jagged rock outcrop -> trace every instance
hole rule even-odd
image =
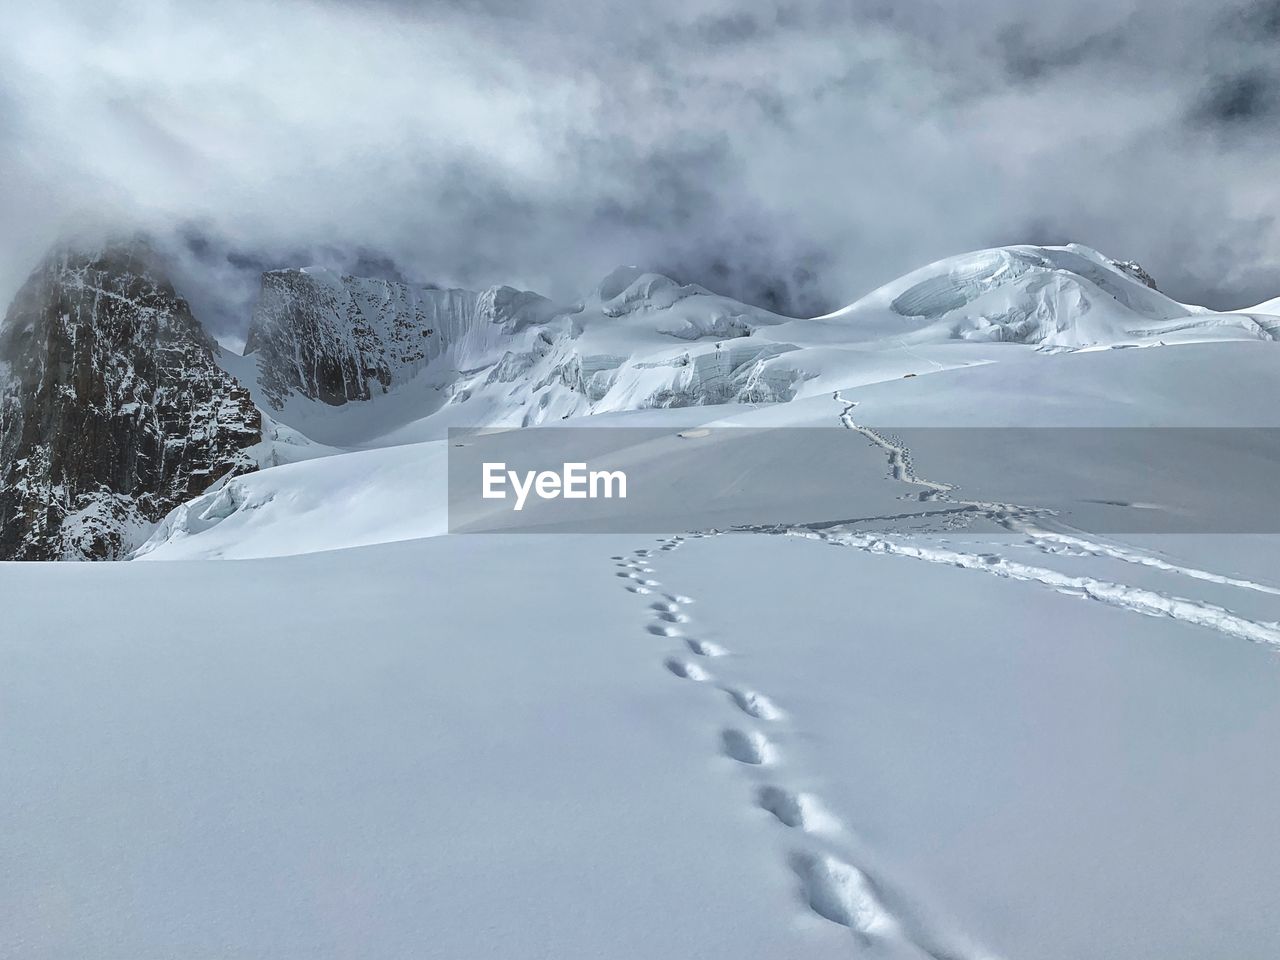
[[[0,559],[111,559],[121,557],[173,506],[204,491],[218,478],[257,467],[245,450],[261,440],[261,416],[246,389],[215,363],[218,348],[171,285],[156,254],[144,240],[133,239],[89,251],[66,246],[52,253],[21,288],[0,328]]]
[[[268,402],[278,410],[292,394],[334,405],[371,398],[414,376],[436,358],[451,354],[459,368],[482,363],[526,326],[547,320],[556,312],[553,303],[536,294],[503,286],[479,292],[340,275],[322,268],[269,271],[263,275],[260,298],[252,319],[245,352],[258,358],[260,387]]]
[[[1109,261],[1116,267],[1153,290],[1158,290],[1155,280],[1150,273],[1143,268],[1138,262],[1130,260],[1113,260]]]

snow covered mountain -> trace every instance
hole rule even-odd
[[[998,248],[942,260],[886,285],[840,311],[813,319],[790,319],[631,267],[618,268],[577,304],[559,306],[534,293],[501,286],[477,292],[346,276],[315,268],[266,272],[243,357],[226,354],[203,332],[145,244],[131,242],[99,254],[56,253],[31,279],[8,313],[0,349],[9,370],[3,412],[3,556],[114,557],[185,526],[174,517],[153,533],[163,515],[230,475],[339,453],[439,440],[450,426],[531,426],[591,415],[734,404],[752,407],[822,396],[856,385],[1055,352],[1226,340],[1270,341],[1280,336],[1280,319],[1261,308],[1220,315],[1161,295],[1146,271],[1079,246]],[[256,498],[234,494],[260,483],[245,480],[214,487],[218,515]],[[205,510],[199,498],[180,512],[186,519]],[[300,479],[326,467],[298,465]]]
[[[1263,313],[1217,314],[1160,295],[1141,266],[1114,261],[1082,246],[1062,248],[1010,247],[949,258],[909,274],[834,314],[810,320],[788,318],[632,267],[619,267],[577,304],[559,307],[535,295],[498,287],[479,294],[336,276],[316,269],[267,274],[246,352],[257,363],[229,365],[273,414],[325,443],[375,445],[436,437],[444,425],[527,426],[590,414],[733,403],[775,403],[820,392],[845,369],[865,367],[866,356],[917,347],[1005,342],[1055,350],[1231,339],[1275,339],[1280,327]],[[317,410],[314,401],[336,404],[369,398],[380,413]],[[934,360],[944,366],[967,363],[960,349]]]
[[[138,553],[149,558],[276,555],[436,535],[445,532],[445,431],[451,426],[526,427],[591,416],[594,423],[650,424],[703,422],[806,426],[829,424],[832,393],[856,394],[876,422],[966,425],[1168,425],[1215,423],[1231,409],[1258,409],[1250,377],[1223,379],[1219,364],[1265,370],[1274,362],[1270,351],[1175,353],[1094,362],[1086,357],[1118,348],[1237,341],[1241,347],[1274,340],[1280,320],[1266,313],[1218,314],[1176,303],[1152,289],[1140,268],[1118,264],[1088,249],[1016,247],[949,258],[891,283],[836,314],[809,320],[788,319],[632,268],[619,268],[578,304],[546,313],[513,333],[477,339],[485,348],[458,351],[362,401],[334,407],[293,396],[274,415],[347,456],[318,458],[306,445],[291,447],[293,463],[234,480],[172,512]],[[1177,396],[1189,383],[1216,392],[1223,402],[1191,411]],[[251,384],[263,367],[249,356],[222,360]],[[881,390],[893,400],[881,411],[875,399]]]
[[[613,410],[687,406],[752,398],[762,402],[790,398],[798,374],[789,371],[776,381],[759,376],[761,363],[794,347],[750,338],[754,331],[787,319],[716,295],[696,285],[680,285],[663,276],[624,266],[613,272],[580,303],[560,307],[534,293],[501,286],[477,292],[343,276],[318,268],[265,273],[260,301],[253,316],[244,359],[224,357],[224,365],[250,387],[262,408],[319,441],[350,445],[383,444],[379,431],[403,428],[445,408],[439,420],[468,425],[526,425]],[[371,401],[379,413],[349,409],[355,401]]]
[[[258,466],[245,450],[261,440],[261,419],[246,390],[215,363],[219,348],[194,319],[185,301],[175,293],[157,256],[144,241],[134,240],[98,250],[55,249],[25,284],[8,311],[0,337],[0,559],[115,559],[126,555],[170,508],[201,493],[214,481]]]
[[[935,342],[952,339],[1022,343],[1054,348],[1146,345],[1163,342],[1245,338],[1273,340],[1280,331],[1274,317],[1245,314],[1220,314],[1174,301],[1157,291],[1151,276],[1135,264],[1111,260],[1088,248],[1073,244],[1063,248],[1019,246],[980,251],[934,263],[892,282],[830,317],[855,321],[863,334],[904,337],[908,342]]]
[[[512,343],[497,362],[477,356],[472,370],[460,370],[448,391],[447,404],[463,407],[440,415],[441,422],[523,426],[589,414],[734,403],[777,403],[820,393],[864,377],[868,360],[923,346],[942,368],[973,362],[959,346],[1004,343],[1035,347],[1045,351],[1240,339],[1273,340],[1280,336],[1280,322],[1263,314],[1220,314],[1175,302],[1157,291],[1142,267],[1116,262],[1082,246],[1061,248],[1009,247],[949,258],[909,274],[833,314],[809,320],[783,317],[625,266],[611,274],[587,298],[531,328],[537,334],[524,344]],[[919,360],[887,376],[919,372]],[[428,435],[401,431],[398,438]]]

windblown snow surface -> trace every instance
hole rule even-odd
[[[636,271],[617,272],[579,306],[446,389],[440,368],[328,420],[295,399],[268,429],[259,470],[175,509],[130,564],[4,565],[0,677],[0,956],[28,958],[824,958],[1262,960],[1280,955],[1275,879],[1280,870],[1280,539],[1267,533],[1099,535],[1036,508],[1071,497],[1145,515],[1175,511],[1155,481],[1142,501],[1115,475],[1086,488],[1059,463],[1005,478],[998,463],[976,473],[951,449],[911,450],[909,427],[1279,427],[1280,362],[1274,313],[1217,314],[1175,303],[1086,248],[1014,248],[968,255],[925,268],[826,318],[789,321]],[[837,505],[788,490],[729,531],[696,521],[646,534],[444,534],[448,426],[561,427],[566,424],[645,427],[717,454],[733,426],[824,428],[843,457]],[[673,515],[684,496],[666,445],[648,440],[633,452],[635,482],[669,483]],[[1247,472],[1248,456],[1207,445],[1203,483]],[[1274,474],[1234,480],[1249,505],[1274,495]]]

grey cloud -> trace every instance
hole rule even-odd
[[[1040,38],[1034,37],[1028,23],[1016,23],[1002,30],[999,36],[1005,67],[1012,81],[1016,83],[1041,80],[1058,71],[1073,68],[1089,62],[1103,61],[1123,55],[1127,44],[1125,31],[1118,29],[1102,34],[1088,33],[1082,36]]]
[[[1272,41],[1280,37],[1280,0],[1258,0],[1256,2],[1228,8],[1225,20],[1230,28],[1234,29],[1242,38],[1265,42]]]
[[[649,3],[485,0],[422,4],[402,0],[181,3],[174,0],[57,0],[10,15],[0,45],[0,297],[8,297],[51,240],[64,231],[122,223],[167,235],[192,283],[199,313],[232,342],[242,333],[260,269],[313,262],[452,286],[512,282],[569,302],[620,262],[645,265],[787,313],[821,313],[932,259],[995,243],[1076,240],[1145,264],[1174,296],[1225,308],[1280,294],[1280,196],[1269,162],[1279,146],[1274,76],[1280,2],[1222,4],[1216,0],[1077,0],[1045,6],[1018,0],[799,0],[738,6],[725,0],[653,0]]]
[[[1269,73],[1256,69],[1238,73],[1214,77],[1210,80],[1203,96],[1193,109],[1193,118],[1204,123],[1235,126],[1255,123],[1275,115],[1280,109],[1280,81]]]
[[[710,44],[729,44],[738,43],[755,36],[760,30],[760,23],[751,13],[738,12],[733,14],[711,16],[699,21],[696,28],[699,39]]]

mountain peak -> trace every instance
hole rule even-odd
[[[98,244],[64,243],[55,247],[18,292],[0,330],[0,357],[8,371],[0,395],[0,556],[35,559],[121,556],[132,539],[175,504],[201,492],[221,476],[254,466],[243,450],[260,439],[260,418],[246,390],[215,364],[217,346],[192,315],[186,301],[177,294],[153,245],[138,236]]]
[[[620,266],[609,273],[597,287],[595,293],[606,316],[621,316],[641,308],[666,309],[676,302],[689,296],[712,295],[710,291],[698,284],[681,284],[665,275],[644,270],[635,266]]]

